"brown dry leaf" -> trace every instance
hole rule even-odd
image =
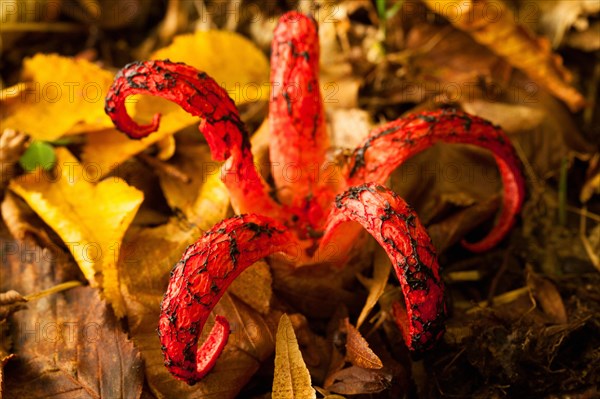
[[[504,103],[484,99],[462,102],[461,105],[465,111],[489,120],[493,123],[499,125],[520,148],[523,154],[539,176],[544,178],[557,175],[563,159],[571,154],[571,150],[581,153],[587,154],[595,152],[595,147],[584,139],[572,115],[555,99],[540,89],[527,105],[519,104],[520,94],[516,94],[513,100],[518,103]]]
[[[533,3],[535,7],[539,8],[539,12],[528,15],[531,17],[539,16],[539,21],[536,21],[539,29],[551,39],[553,47],[558,47],[569,34],[569,29],[575,25],[579,28],[573,32],[577,32],[586,31],[579,26],[589,26],[588,18],[600,12],[600,3],[595,0],[556,0],[552,1],[536,0]],[[598,36],[594,37],[590,35],[591,42],[599,43],[600,39]],[[532,7],[530,2],[529,8]]]
[[[284,313],[280,320],[276,338],[275,370],[274,374],[272,396],[273,399],[316,399],[316,392],[312,386],[310,374],[305,364],[289,317]]]
[[[64,57],[54,54],[38,54],[24,61],[22,79],[31,82],[27,85],[17,85],[3,91],[5,99],[2,104],[2,127],[23,132],[38,140],[48,141],[57,139],[66,134],[72,134],[81,131],[83,124],[86,130],[98,130],[113,126],[112,122],[104,112],[104,99],[113,79],[113,74],[88,61]]]
[[[349,321],[347,317],[344,321],[347,334],[346,345],[346,360],[353,364],[353,365],[367,369],[379,369],[383,368],[383,364],[377,355],[373,352],[368,343],[358,330]]]
[[[288,315],[293,326],[300,349],[301,348],[303,360],[305,362],[313,381],[323,381],[328,373],[331,360],[331,341],[326,338],[319,335],[312,331],[308,319],[303,315],[298,313]]]
[[[360,327],[370,312],[378,302],[386,287],[391,270],[391,263],[388,256],[382,248],[378,246],[375,251],[373,266],[373,279],[368,279],[360,275],[356,276],[359,280],[369,291],[369,293],[366,301],[357,320],[356,328],[360,328]]]
[[[458,207],[470,206],[486,200],[494,193],[500,192],[502,184],[495,162],[489,151],[484,150],[470,146],[456,144],[452,145],[441,143],[409,159],[394,172],[391,178],[390,187],[409,203],[415,207],[422,222],[428,224],[432,221],[440,220]]]
[[[151,59],[168,59],[172,61],[183,62],[207,73],[226,89],[237,105],[268,98],[269,94],[269,64],[263,53],[252,43],[238,34],[222,31],[200,31],[195,33],[176,37],[171,45],[159,50],[151,56]],[[82,157],[83,161],[98,164],[103,173],[107,173],[123,161],[184,128],[198,123],[198,118],[189,115],[175,104],[157,97],[133,96],[128,102],[130,112],[135,119],[142,123],[148,123],[156,112],[162,114],[159,130],[142,140],[131,140],[115,129],[110,129],[100,133],[88,135],[88,142],[84,147]]]
[[[18,292],[14,290],[10,290],[5,292],[0,292],[0,322],[3,322],[8,317],[18,310],[26,308],[24,305],[28,300]]]
[[[0,397],[1,399],[3,394],[4,388],[4,367],[7,362],[16,355],[10,353],[0,344]],[[4,322],[0,322],[0,331],[4,331]],[[0,336],[0,339],[5,340],[4,336]]]
[[[102,285],[106,296],[113,306],[118,317],[124,316],[125,312],[123,301],[119,291],[119,278],[116,262],[118,258],[122,239],[126,231],[143,199],[143,194],[120,179],[116,178],[107,179],[96,184],[90,182],[90,173],[67,149],[59,148],[55,150],[57,157],[56,176],[51,176],[37,171],[22,176],[10,183],[10,189],[23,198],[34,211],[50,226],[56,231],[68,247],[88,281],[94,286],[99,285],[98,274],[102,274]]]
[[[522,70],[530,77],[566,103],[572,111],[579,111],[585,104],[585,100],[579,92],[569,85],[571,77],[567,69],[563,66],[560,57],[552,53],[549,41],[544,38],[537,38],[523,26],[517,24],[516,19],[512,11],[501,2],[492,2],[492,0],[466,1],[459,4],[452,0],[424,0],[425,4],[434,11],[442,14],[456,27],[470,34],[474,39],[502,57],[513,66]],[[493,18],[489,17],[486,11],[491,7],[498,12]]]
[[[28,302],[28,308],[13,315],[11,333],[15,357],[8,371],[5,398],[55,397],[66,398],[139,398],[142,390],[143,378],[142,362],[139,353],[121,329],[119,322],[105,302],[100,299],[96,290],[90,287],[81,287]],[[16,247],[33,255],[28,257],[33,262],[22,262],[18,259],[25,259],[20,252],[10,252],[7,256],[7,261],[2,263],[2,275],[8,277],[2,280],[0,289],[11,287],[23,293],[38,292],[57,283],[70,269],[58,263],[39,248],[29,244]],[[1,245],[6,245],[8,241],[2,240]]]
[[[527,282],[545,314],[556,324],[564,324],[568,322],[568,319],[565,305],[556,286],[549,280],[537,274],[530,270],[527,274]]]
[[[0,206],[0,214],[11,235],[17,240],[22,241],[28,238],[33,238],[41,245],[52,250],[56,253],[62,252],[51,238],[46,229],[42,226],[43,223],[25,202],[11,192],[7,191]]]
[[[270,264],[273,275],[273,286],[276,296],[293,304],[296,309],[307,317],[328,318],[341,304],[345,304],[349,307],[354,308],[361,307],[365,299],[348,288],[349,282],[354,281],[356,274],[369,264],[365,259],[370,253],[371,248],[365,245],[358,245],[362,252],[352,259],[342,269],[331,267],[325,263],[305,266],[297,268],[287,263],[275,260]],[[335,261],[336,257],[341,255],[333,251],[329,253],[323,253],[323,261],[328,262]],[[369,240],[368,245],[373,244]]]
[[[11,129],[0,130],[0,190],[3,190],[8,181],[16,175],[15,165],[21,156],[25,151],[28,140],[27,136]]]
[[[501,206],[501,196],[497,194],[489,198],[481,201],[457,212],[437,223],[435,223],[427,227],[428,232],[438,253],[443,252],[464,238],[467,233],[479,225],[484,221],[494,217],[498,208]]]
[[[600,153],[596,153],[589,162],[588,169],[586,175],[586,180],[583,186],[579,195],[580,201],[584,203],[588,202],[594,194],[600,194]]]
[[[0,399],[2,398],[4,387],[4,367],[7,362],[15,356],[10,350],[12,343],[10,338],[8,335],[8,324],[6,319],[15,312],[22,309],[25,309],[27,300],[16,291],[11,290],[9,291],[0,293]]]
[[[332,384],[324,387],[329,391],[345,395],[368,394],[377,393],[389,388],[393,376],[383,371],[377,370],[370,370],[355,366],[351,366],[335,373],[331,378]]]
[[[363,110],[354,108],[352,109],[327,109],[327,118],[331,135],[332,146],[340,148],[354,149],[359,146],[368,135],[373,126],[369,113]]]
[[[250,306],[261,314],[266,315],[270,309],[270,303],[272,295],[272,278],[269,266],[265,261],[258,261],[236,278],[229,288],[229,292]]]
[[[201,212],[207,209],[197,209],[199,205],[198,201],[204,201],[212,197],[199,195],[203,186],[210,187],[209,181],[219,189],[226,190],[220,180],[221,172],[221,163],[212,160],[208,146],[199,142],[180,141],[176,147],[175,154],[168,163],[190,179],[186,182],[182,182],[164,173],[158,172],[160,184],[169,207],[181,211],[188,219],[192,220],[203,216]],[[221,196],[215,199],[223,199]]]

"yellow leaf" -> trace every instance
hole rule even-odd
[[[312,399],[316,398],[316,391],[312,388],[310,375],[302,356],[290,319],[286,314],[283,314],[280,320],[276,338],[276,345],[275,366],[272,397],[274,399]]]
[[[241,36],[234,33],[221,31],[205,31],[176,37],[171,45],[160,50],[153,54],[152,59],[169,59],[175,62],[183,62],[207,73],[226,89],[237,104],[241,104],[262,99],[269,99],[269,66],[267,58],[253,43]],[[142,140],[131,140],[114,129],[97,134],[88,134],[88,142],[84,147],[82,157],[83,161],[98,164],[103,173],[107,173],[118,164],[189,125],[198,124],[198,118],[190,116],[176,105],[161,98],[144,96],[134,96],[128,102],[131,115],[140,123],[148,123],[156,112],[162,114],[159,130]]]
[[[10,188],[25,200],[29,205],[49,226],[53,228],[67,245],[74,258],[91,285],[98,285],[97,274],[102,273],[102,283],[106,297],[112,304],[118,317],[124,315],[124,305],[119,289],[119,277],[116,266],[122,239],[143,199],[143,193],[118,178],[110,178],[96,184],[92,182],[95,178],[93,169],[79,163],[69,151],[63,148],[56,148],[57,162],[54,175],[44,174],[39,170],[22,176],[11,182]]]
[[[159,151],[156,157],[160,160],[165,161],[169,159],[173,156],[175,152],[176,146],[175,140],[173,136],[169,136],[156,143]]]
[[[385,290],[391,269],[391,263],[386,253],[379,247],[375,250],[373,278],[372,279],[368,279],[359,274],[357,277],[361,283],[368,288],[369,292],[366,302],[358,318],[357,324],[357,328],[360,327],[370,312],[375,306]]]
[[[270,91],[269,80],[269,63],[264,54],[250,41],[242,36],[232,32],[212,30],[213,31],[198,31],[192,34],[182,35],[176,37],[171,45],[159,50],[152,55],[150,59],[169,59],[175,62],[182,62],[208,73],[218,83],[228,91],[230,96],[238,104],[268,99]]]
[[[182,144],[176,146],[175,154],[168,163],[189,177],[189,182],[183,183],[167,175],[158,173],[160,184],[168,204],[171,208],[180,210],[190,221],[195,220],[201,221],[209,220],[215,223],[224,217],[226,209],[221,208],[228,205],[228,192],[220,178],[221,163],[212,160],[208,146],[197,142],[190,143],[186,141]],[[215,204],[221,204],[215,217],[211,217],[215,208]],[[206,195],[202,190],[214,190],[212,196]],[[207,229],[213,225],[207,225]]]
[[[2,126],[24,132],[38,140],[54,140],[66,134],[73,134],[80,130],[79,124],[85,125],[88,130],[97,130],[112,126],[112,122],[104,112],[104,99],[113,79],[113,74],[88,61],[64,57],[54,54],[39,54],[25,60],[22,78],[28,83],[15,85],[2,91]]]

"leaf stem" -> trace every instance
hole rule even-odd
[[[28,301],[36,300],[45,296],[46,296],[63,291],[82,285],[81,281],[69,281],[59,284],[45,290],[40,291],[23,297]]]

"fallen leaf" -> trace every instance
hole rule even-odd
[[[600,194],[600,154],[596,153],[589,162],[588,169],[586,175],[586,180],[583,186],[579,195],[579,198],[582,203],[587,203],[591,199],[594,194]]]
[[[0,398],[3,397],[4,385],[4,367],[7,362],[16,355],[10,353],[0,344]],[[0,331],[4,330],[4,322],[0,322]],[[0,336],[1,340],[5,340],[4,336]]]
[[[537,274],[530,270],[527,274],[527,283],[544,312],[555,324],[564,324],[568,322],[567,314],[565,305],[556,286],[549,280],[540,275]]]
[[[539,176],[544,178],[556,175],[564,158],[569,156],[570,150],[586,154],[594,153],[596,148],[585,139],[573,117],[558,101],[548,94],[539,90],[531,104],[525,105],[492,101],[484,99],[464,102],[460,103],[465,111],[486,119],[500,126],[519,147],[523,154]],[[521,97],[517,94],[515,100]]]
[[[327,249],[322,255],[323,263],[304,266],[298,268],[293,265],[275,260],[271,262],[271,268],[273,275],[273,288],[277,298],[285,300],[289,303],[294,304],[294,308],[308,317],[329,318],[340,305],[345,304],[351,308],[360,307],[364,301],[362,297],[348,288],[349,282],[354,280],[357,273],[368,264],[363,258],[367,257],[371,249],[362,245],[361,250],[364,252],[349,262],[341,269],[329,266],[327,262],[334,262],[340,254],[336,252],[336,248]],[[368,241],[369,246],[372,241]]]
[[[375,251],[373,263],[373,279],[368,279],[360,275],[356,276],[359,280],[369,291],[369,293],[366,301],[357,320],[356,328],[360,328],[360,327],[370,312],[378,302],[386,287],[391,270],[391,263],[388,256],[382,248],[378,247]]]
[[[269,62],[260,49],[249,40],[239,34],[225,31],[211,30],[209,31],[198,31],[194,33],[175,37],[172,44],[155,52],[150,58],[156,60],[169,59],[174,62],[182,62],[208,73],[223,87],[230,93],[230,97],[238,104],[261,100],[267,100],[270,94],[269,71]]]
[[[54,152],[54,148],[48,143],[40,141],[32,141],[29,145],[19,160],[19,163],[25,171],[30,172],[34,170],[38,167],[40,167],[45,170],[51,170],[56,160],[56,156]]]
[[[328,372],[331,361],[331,341],[314,332],[311,328],[309,321],[305,316],[299,313],[294,313],[289,315],[299,346],[301,350],[303,359],[309,371],[312,380],[315,384],[324,380]]]
[[[571,47],[584,51],[591,52],[600,50],[600,22],[596,21],[592,22],[589,28],[583,31],[570,31],[565,39],[565,44]]]
[[[272,295],[272,278],[269,266],[264,260],[256,263],[240,274],[234,281],[228,289],[228,292],[235,296],[263,315],[268,313],[270,309],[270,303]]]
[[[316,391],[312,387],[310,375],[302,357],[290,319],[286,314],[283,314],[280,320],[276,340],[275,369],[273,383],[272,399],[286,399],[290,398],[301,399],[316,399]]]
[[[453,145],[435,145],[426,151],[416,155],[408,160],[391,175],[390,187],[416,209],[421,221],[426,225],[443,220],[450,212],[458,207],[470,206],[489,199],[491,194],[501,191],[501,180],[494,160],[490,152],[471,146],[457,144]]]
[[[188,182],[183,183],[163,173],[158,173],[160,184],[169,207],[180,211],[190,220],[198,220],[211,217],[201,213],[210,209],[205,207],[198,208],[201,202],[210,199],[217,203],[228,202],[228,192],[220,181],[221,171],[221,163],[212,160],[208,146],[199,142],[182,141],[176,147],[175,153],[168,164],[190,178]],[[202,195],[201,190],[213,186],[224,193],[214,198],[206,195]]]
[[[361,367],[367,369],[379,369],[383,368],[383,364],[377,355],[373,352],[368,343],[358,330],[349,321],[347,317],[345,320],[345,326],[347,335],[346,344],[346,359],[355,366]]]
[[[4,321],[6,318],[18,310],[25,308],[24,305],[27,301],[20,293],[14,290],[10,290],[6,292],[0,292],[0,322]]]
[[[156,143],[158,150],[156,157],[161,160],[165,161],[171,158],[175,154],[176,146],[175,138],[173,136],[169,136],[161,140]]]
[[[331,134],[332,145],[341,148],[353,149],[359,146],[364,140],[372,129],[373,125],[368,112],[358,109],[327,109],[327,118]]]
[[[7,191],[0,206],[0,214],[12,237],[19,241],[23,241],[28,238],[32,238],[42,246],[51,249],[55,254],[63,252],[51,238],[47,230],[44,228],[43,223],[40,219],[23,200],[11,192]]]
[[[453,0],[424,0],[425,4],[435,12],[439,13],[445,17],[456,27],[470,34],[474,39],[502,57],[513,66],[522,70],[537,83],[544,86],[551,92],[566,103],[573,112],[580,110],[586,104],[583,96],[569,84],[571,77],[570,73],[563,65],[560,57],[552,53],[549,41],[542,37],[535,37],[528,29],[518,24],[514,14],[504,3],[485,0],[474,2],[469,1],[458,4]],[[488,16],[487,11],[490,7],[497,11],[493,18]]]
[[[123,236],[143,199],[143,194],[120,179],[112,178],[94,184],[89,181],[91,172],[64,148],[58,148],[57,156],[56,176],[36,172],[24,175],[11,182],[10,189],[25,200],[28,204],[47,224],[53,228],[67,245],[74,258],[91,285],[96,286],[101,282],[106,296],[113,306],[118,317],[124,316],[123,300],[119,291],[119,277],[116,265]],[[102,273],[102,280],[98,280],[98,273]]]
[[[25,309],[27,300],[16,291],[11,290],[6,292],[0,293],[0,399],[3,397],[4,385],[4,367],[7,362],[15,356],[14,353],[11,353],[12,341],[10,338],[8,324],[6,319],[15,312],[19,310]]]
[[[59,138],[64,135],[77,133],[77,124],[85,124],[87,130],[97,130],[112,127],[112,122],[104,112],[104,99],[113,79],[113,74],[88,61],[60,56],[56,54],[39,54],[24,60],[22,78],[30,84],[14,86],[3,91],[7,98],[3,102],[2,123],[3,127],[23,132],[38,140],[51,141]]]
[[[600,4],[594,0],[556,0],[551,2],[537,0],[533,3],[540,11],[531,16],[540,16],[539,20],[535,21],[538,29],[549,37],[554,48],[557,48],[563,41],[570,28],[582,19],[587,21],[586,17],[591,17],[600,11]],[[590,37],[591,40],[598,42],[597,38]]]
[[[25,150],[28,140],[27,136],[11,129],[5,129],[0,132],[0,190],[4,189],[6,183],[16,175],[15,165]]]
[[[430,236],[438,253],[442,253],[453,245],[457,243],[464,238],[467,233],[485,221],[493,218],[497,210],[501,204],[501,198],[499,194],[494,196],[460,210],[445,218],[442,221],[428,225],[427,229]]]
[[[48,296],[29,302],[28,308],[13,315],[11,319],[11,334],[15,356],[7,376],[5,398],[41,397],[88,398],[139,398],[142,390],[143,378],[142,362],[139,353],[121,329],[119,322],[105,302],[100,299],[96,290],[90,287],[78,287],[65,292]],[[29,251],[32,255],[27,262],[20,251],[7,252],[6,262],[2,261],[2,280],[0,290],[10,287],[24,293],[38,292],[59,282],[58,278],[69,269],[59,264],[50,256],[41,256],[42,249],[30,245],[17,245],[18,249]],[[2,239],[3,248],[9,242]]]
[[[171,45],[159,50],[151,56],[151,59],[169,59],[175,62],[183,62],[207,73],[212,77],[225,89],[238,105],[262,99],[268,99],[270,91],[269,80],[269,64],[263,53],[252,43],[238,34],[224,31],[199,31],[193,34],[177,36]],[[100,133],[88,134],[88,141],[83,150],[82,159],[86,162],[98,164],[103,173],[107,173],[125,160],[184,128],[198,123],[198,118],[191,116],[174,104],[161,98],[144,96],[133,96],[128,102],[128,108],[133,118],[141,122],[148,122],[156,112],[162,115],[159,129],[151,135],[141,140],[131,140],[115,129],[110,129]]]
[[[355,366],[351,366],[337,372],[332,376],[333,384],[325,386],[326,390],[344,395],[369,394],[381,392],[390,386],[392,378],[391,374],[378,370],[370,370]]]

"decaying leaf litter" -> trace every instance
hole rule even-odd
[[[27,247],[8,240],[3,247],[3,268],[14,262],[14,254],[41,245],[36,263],[54,258],[55,277],[44,286],[22,288],[24,274],[3,271],[2,290],[16,289],[25,296],[71,279],[89,282],[126,320],[117,327],[130,338],[144,360],[146,384],[138,374],[130,392],[115,395],[181,397],[259,396],[273,389],[273,357],[277,327],[282,312],[298,316],[291,319],[315,388],[321,395],[377,393],[383,397],[436,397],[441,396],[486,397],[559,397],[567,392],[593,396],[598,379],[597,271],[598,263],[598,144],[596,94],[599,71],[589,50],[570,43],[595,25],[593,2],[510,2],[513,19],[552,39],[567,66],[566,70],[541,37],[513,36],[494,45],[485,45],[498,27],[492,24],[478,37],[451,15],[438,15],[421,2],[408,2],[395,12],[392,5],[361,2],[322,3],[319,13],[322,60],[321,86],[334,137],[343,137],[331,159],[342,160],[368,130],[339,122],[350,116],[379,123],[395,119],[404,112],[450,104],[500,124],[515,143],[528,179],[528,198],[519,224],[502,246],[476,257],[453,245],[470,233],[475,240],[487,231],[499,205],[499,179],[488,155],[470,148],[436,147],[410,160],[391,177],[392,188],[415,207],[437,246],[447,285],[451,315],[443,342],[420,360],[409,358],[390,315],[400,294],[393,278],[387,280],[368,243],[350,267],[338,272],[334,283],[328,270],[279,270],[262,266],[218,305],[233,325],[232,339],[214,373],[192,388],[171,379],[165,368],[154,328],[169,271],[185,247],[216,222],[229,214],[227,192],[214,172],[217,168],[194,126],[195,122],[165,103],[134,102],[135,119],[146,123],[157,108],[163,112],[162,133],[151,142],[129,142],[103,118],[101,100],[90,113],[54,113],[48,101],[35,118],[16,118],[43,104],[20,101],[24,81],[44,82],[43,77],[19,77],[23,56],[60,50],[51,40],[40,46],[33,37],[3,37],[3,107],[2,155],[3,181],[18,188],[24,166],[17,164],[25,142],[42,141],[91,165],[81,174],[90,191],[102,181],[124,181],[145,196],[123,239],[93,240],[100,248],[109,248],[111,259],[98,258],[96,246],[77,241],[98,266],[75,265],[77,246],[66,244],[59,226],[64,223],[65,202],[43,192],[42,198],[59,213],[37,211],[36,185],[20,195],[18,190],[5,191],[2,215],[13,235],[31,244]],[[90,35],[90,43],[72,42],[73,49],[62,54],[117,67],[135,59],[145,59],[175,34],[210,27],[241,32],[266,51],[275,22],[284,9],[260,8],[262,18],[249,19],[250,12],[240,12],[237,19],[210,3],[194,10],[186,2],[159,11],[142,7],[138,15],[116,27],[67,7],[56,21],[36,21],[44,26],[69,20],[70,26],[98,25],[104,37]],[[348,359],[347,329],[342,311],[354,325],[368,295],[379,302],[359,329],[385,367],[380,371],[359,366]],[[215,76],[226,65],[242,69],[226,74],[235,82],[268,82],[268,61],[252,63],[265,69],[252,72],[235,60],[244,51],[237,40],[232,53],[220,45],[212,67],[174,56]],[[7,352],[17,355],[6,364],[7,377],[40,373],[19,360],[17,316],[32,320],[41,315],[29,306],[4,322],[13,340]],[[255,128],[261,124],[266,110],[264,101],[246,102],[241,116]],[[542,59],[560,78],[531,75],[524,63]],[[574,86],[589,104],[583,111],[572,115],[559,99],[572,106],[581,102],[578,96],[563,98],[558,93],[569,93]],[[83,87],[99,63],[67,71]],[[52,128],[64,126],[65,131],[52,139],[34,126],[48,116]],[[89,203],[77,212],[91,215],[91,227],[105,218]],[[70,389],[57,374],[43,374],[61,393]],[[498,47],[522,39],[533,53]],[[244,293],[245,287],[260,287],[268,304]],[[51,298],[55,310],[68,303],[69,292]],[[260,137],[253,137],[255,154],[261,160],[266,152]],[[134,31],[120,48],[105,40]],[[85,360],[69,363],[80,372],[85,390]],[[26,123],[5,131],[4,120],[12,118]],[[5,395],[19,398],[23,393],[9,383]],[[82,318],[75,309],[60,311],[59,317]],[[239,103],[248,95],[229,93]],[[68,234],[86,232],[85,223]],[[32,46],[9,46],[13,39]],[[181,44],[182,57],[194,55]],[[522,30],[508,25],[503,33]],[[335,89],[345,95],[336,103]],[[54,62],[78,64],[67,58]],[[61,33],[49,33],[56,43]],[[250,45],[249,54],[262,55]],[[52,348],[64,357],[67,350]],[[180,189],[187,179],[190,190]],[[575,77],[569,84],[567,70]]]

